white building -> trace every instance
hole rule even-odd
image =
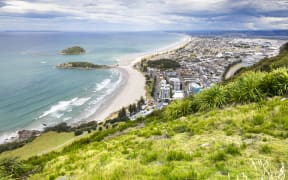
[[[184,97],[184,95],[183,91],[175,91],[173,95],[173,98],[174,100],[179,99],[183,99]]]
[[[164,100],[169,100],[170,98],[170,86],[171,85],[167,84],[166,80],[161,80],[160,82],[160,86],[159,99]]]
[[[181,82],[179,78],[170,78],[169,81],[170,84],[172,85],[174,93],[176,91],[180,91],[181,89]]]

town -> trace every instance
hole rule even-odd
[[[242,67],[252,65],[266,57],[271,57],[277,55],[283,42],[279,40],[267,39],[230,38],[220,37],[207,37],[203,38],[199,37],[191,37],[188,43],[178,49],[154,55],[148,58],[143,59],[139,67],[145,74],[148,86],[150,85],[152,99],[149,104],[155,108],[160,109],[167,105],[170,101],[183,98],[192,95],[223,80],[223,75],[230,65],[240,63]],[[172,61],[175,65],[164,69],[163,65],[158,67],[148,62],[156,62],[161,60],[169,61],[170,66]],[[167,64],[168,62],[163,62]]]

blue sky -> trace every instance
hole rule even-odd
[[[278,29],[288,29],[288,0],[0,0],[0,30],[51,30],[74,31],[134,31],[157,30],[255,30]]]

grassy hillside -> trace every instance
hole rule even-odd
[[[184,100],[172,102],[167,108],[154,112],[147,117],[124,123],[115,124],[106,130],[99,131],[66,147],[62,151],[54,152],[21,161],[13,159],[8,159],[0,161],[0,179],[16,178],[45,179],[54,179],[58,178],[67,179],[147,179],[253,179],[284,179],[288,177],[288,102],[286,98],[288,94],[288,69],[284,68],[274,69],[267,72],[256,72],[248,71],[223,84],[216,85]]]
[[[266,101],[233,107],[222,110],[213,110],[206,113],[203,112],[169,121],[157,118],[157,113],[136,126],[122,131],[118,131],[112,135],[106,137],[100,142],[94,141],[74,149],[68,152],[59,154],[46,163],[42,172],[31,177],[31,179],[54,179],[54,177],[64,176],[79,179],[183,179],[187,178],[194,179],[205,179],[209,178],[216,179],[240,178],[259,179],[263,177],[275,178],[279,176],[284,176],[280,168],[287,167],[288,163],[288,141],[287,137],[288,123],[288,101],[275,98]]]
[[[41,154],[50,150],[51,149],[55,149],[60,146],[75,139],[74,135],[75,134],[71,132],[67,133],[63,133],[50,132],[46,133],[45,133],[37,138],[33,141],[20,148],[16,149],[12,151],[7,151],[0,154],[0,160],[4,158],[18,157],[22,159],[26,159],[32,156],[34,156],[38,154]]]

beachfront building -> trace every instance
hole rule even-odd
[[[182,90],[181,89],[181,82],[179,78],[170,78],[169,81],[170,84],[172,85],[173,89],[174,92]]]
[[[188,90],[187,94],[192,95],[197,93],[201,91],[201,86],[199,84],[192,82],[193,83],[189,83],[188,86]]]
[[[184,98],[184,94],[183,91],[175,91],[172,97],[174,99],[172,100],[183,99]]]
[[[167,101],[168,100],[169,102],[170,98],[170,86],[171,85],[167,84],[166,80],[161,80],[160,82],[160,86],[159,99],[163,101]]]

